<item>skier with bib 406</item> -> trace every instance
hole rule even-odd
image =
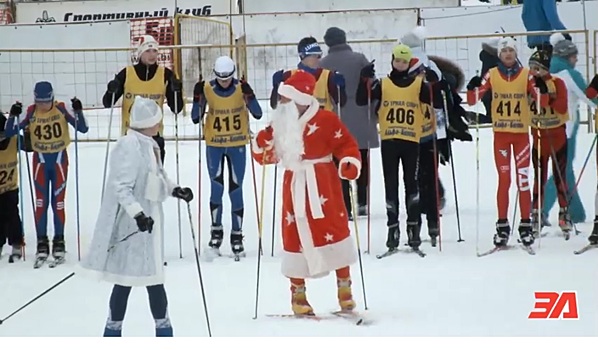
[[[195,125],[201,122],[208,106],[209,110],[205,121],[204,133],[208,171],[211,182],[210,211],[211,215],[211,237],[209,245],[214,255],[220,256],[219,249],[223,241],[224,231],[222,224],[222,199],[224,191],[224,165],[226,160],[229,175],[228,188],[231,205],[231,226],[230,243],[233,254],[238,257],[244,253],[242,229],[244,213],[243,184],[247,159],[247,145],[250,141],[250,133],[248,109],[255,119],[261,119],[262,111],[252,88],[246,81],[234,79],[236,69],[233,60],[227,56],[222,56],[216,60],[214,68],[215,79],[209,82],[201,81],[195,84],[193,106],[191,116]]]
[[[24,118],[18,118],[23,112],[21,103],[14,104],[11,108],[5,131],[7,138],[18,134],[20,130],[28,127],[31,132],[31,139],[33,152],[33,170],[36,198],[36,206],[35,211],[37,238],[37,248],[36,259],[43,262],[49,257],[50,247],[47,232],[48,207],[51,202],[53,212],[55,232],[52,243],[52,254],[55,260],[63,260],[65,255],[65,242],[64,238],[65,220],[65,200],[69,159],[67,150],[71,142],[71,138],[68,126],[69,124],[76,128],[76,132],[87,133],[88,126],[83,114],[81,101],[76,98],[71,99],[73,114],[69,111],[63,102],[55,100],[52,84],[46,81],[37,82],[34,89],[35,103],[27,108]]]
[[[375,81],[374,63],[364,67],[361,72],[362,79],[358,87],[356,98],[357,105],[365,106],[375,100],[377,114],[379,118],[383,172],[386,200],[388,235],[386,243],[389,255],[398,251],[400,231],[399,226],[399,182],[398,175],[400,162],[402,162],[406,201],[408,246],[423,256],[419,249],[421,242],[420,233],[421,225],[418,180],[419,154],[421,138],[434,133],[432,120],[430,90],[422,75],[412,76],[409,73],[410,68],[419,63],[408,46],[401,44],[393,48],[391,71],[388,77]]]
[[[540,99],[540,108],[547,108],[549,99],[547,86],[543,79],[531,75],[528,69],[518,63],[516,43],[514,39],[507,37],[500,39],[498,43],[499,63],[497,67],[490,69],[484,77],[474,76],[467,85],[467,101],[470,106],[475,105],[488,90],[492,90],[493,98],[491,103],[494,135],[494,156],[498,177],[497,199],[498,213],[498,220],[496,224],[496,233],[493,240],[496,249],[506,247],[511,233],[511,229],[508,219],[509,190],[511,183],[511,159],[513,154],[515,159],[521,221],[518,229],[522,244],[526,247],[531,246],[534,242],[530,217],[531,209],[531,198],[529,178],[530,152],[529,129],[530,119],[529,96],[534,100]]]

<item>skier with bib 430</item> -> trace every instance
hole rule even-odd
[[[21,103],[14,104],[11,108],[5,131],[7,137],[11,137],[27,127],[31,130],[31,138],[33,153],[33,172],[36,196],[36,206],[35,211],[37,238],[36,266],[48,258],[50,249],[47,233],[48,207],[51,201],[54,220],[54,235],[52,245],[52,255],[57,261],[62,261],[65,256],[64,225],[65,227],[65,199],[69,161],[67,150],[71,140],[68,124],[76,128],[76,132],[87,133],[88,126],[83,114],[81,101],[76,98],[71,99],[73,113],[69,112],[63,102],[55,101],[52,84],[46,81],[37,82],[34,89],[35,104],[29,106],[24,117],[16,123],[16,118],[23,113]]]
[[[385,189],[388,233],[386,245],[390,253],[397,251],[399,244],[399,166],[402,161],[406,200],[408,245],[419,253],[421,223],[419,203],[418,176],[420,141],[424,135],[423,130],[425,125],[427,134],[433,133],[432,125],[428,123],[432,118],[429,107],[431,103],[429,86],[425,83],[422,75],[410,76],[409,68],[419,63],[408,46],[401,44],[392,49],[392,62],[390,75],[380,80],[375,80],[374,63],[364,67],[361,72],[362,79],[358,87],[356,98],[357,105],[368,105],[368,100],[377,101],[376,108],[380,129],[382,163]]]
[[[247,145],[250,141],[249,117],[248,110],[258,121],[262,116],[262,110],[251,87],[246,81],[234,79],[236,69],[235,64],[229,56],[222,56],[216,60],[214,68],[215,79],[209,82],[199,81],[194,88],[194,97],[191,117],[195,124],[201,123],[208,104],[209,108],[205,122],[204,133],[208,171],[211,182],[210,211],[211,215],[211,238],[209,244],[212,252],[219,256],[224,234],[222,223],[222,199],[224,191],[224,164],[226,160],[229,175],[228,188],[231,205],[231,222],[232,228],[230,236],[231,249],[236,258],[244,253],[242,227],[244,214],[243,185],[247,159]]]
[[[317,81],[313,95],[318,101],[321,109],[329,111],[334,111],[338,105],[344,106],[346,101],[345,82],[344,77],[340,74],[320,67],[319,62],[323,52],[316,39],[312,37],[307,37],[302,39],[298,44],[298,53],[301,60],[298,64],[296,69],[286,71],[282,70],[277,71],[272,77],[273,83],[273,89],[270,98],[270,105],[274,110],[277,106],[279,101],[278,86],[298,70],[303,70],[313,75]]]
[[[493,240],[496,248],[502,248],[507,245],[511,230],[508,220],[509,190],[511,183],[511,154],[515,159],[521,221],[518,229],[522,244],[527,247],[531,246],[534,242],[530,217],[531,209],[531,198],[529,178],[530,153],[529,128],[530,121],[529,96],[534,100],[540,99],[540,107],[545,108],[548,104],[548,90],[545,82],[540,78],[533,78],[528,69],[521,66],[518,61],[516,43],[514,39],[507,37],[499,40],[498,44],[499,62],[498,66],[490,69],[484,77],[476,76],[471,79],[467,86],[467,101],[470,106],[475,105],[486,92],[491,89],[494,96],[491,103],[494,137],[494,156],[498,177],[497,201],[498,213],[498,220],[496,224],[496,233]]]

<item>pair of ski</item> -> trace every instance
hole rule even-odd
[[[382,259],[400,252],[409,253],[415,253],[421,257],[423,257],[422,258],[426,256],[426,253],[425,253],[418,248],[414,248],[412,247],[411,249],[405,250],[397,248],[390,248],[384,253],[376,256],[377,259]]]
[[[479,253],[477,253],[477,257],[483,257],[500,251],[507,250],[508,250],[514,247],[512,246],[498,246],[500,247],[495,247],[485,252]],[[536,253],[534,249],[530,246],[520,245],[518,246],[525,251],[530,255],[535,255]]]
[[[270,314],[265,316],[275,318],[298,319],[305,319],[317,321],[336,319],[340,318],[348,321],[355,325],[360,326],[367,326],[372,324],[374,322],[372,320],[367,318],[362,314],[358,312],[354,311],[345,311],[342,310],[338,311],[332,311],[329,315],[309,314],[304,315],[296,314]]]
[[[206,261],[210,262],[219,257],[223,257],[223,256],[218,248],[209,248],[204,251]],[[246,257],[246,253],[244,252],[240,252],[242,253],[233,253],[225,256],[232,258],[235,262],[239,262],[241,259]]]
[[[65,261],[65,257],[54,257],[52,260],[48,261],[49,257],[37,257],[34,263],[34,269],[38,269],[40,268],[47,263],[48,267],[50,268],[54,268],[59,265],[63,264]]]

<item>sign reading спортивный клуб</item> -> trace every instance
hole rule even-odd
[[[42,2],[16,2],[16,23],[66,23],[99,21],[122,20],[140,18],[163,17],[171,17],[178,13],[187,15],[200,16],[226,15],[232,13],[237,15],[238,11],[236,5],[237,1],[232,1],[234,7],[231,12],[231,0],[177,0],[175,5],[175,0],[103,0],[91,1]]]

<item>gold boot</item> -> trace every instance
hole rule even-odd
[[[292,298],[291,303],[292,301],[292,310],[295,315],[314,315],[313,309],[307,300],[306,295],[306,291],[305,284],[298,285],[292,283],[291,286]]]
[[[346,279],[337,279],[337,287],[338,289],[337,294],[340,307],[342,311],[351,311],[357,306],[352,296],[351,281],[350,277]]]

